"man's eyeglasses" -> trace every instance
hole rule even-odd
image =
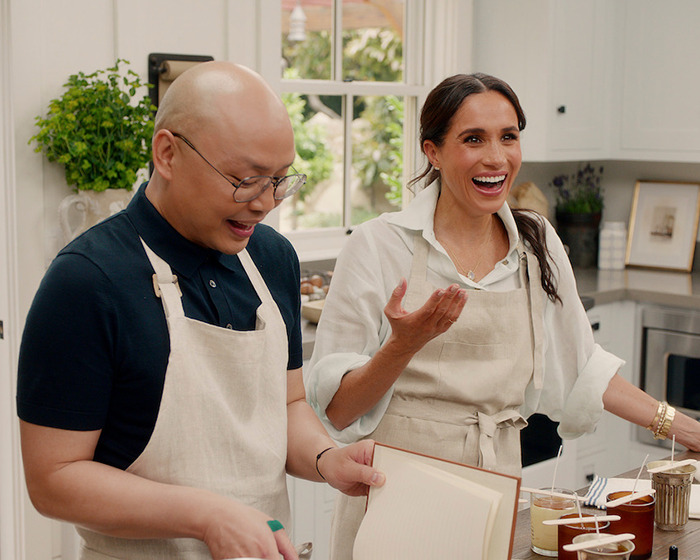
[[[248,202],[258,197],[271,186],[273,186],[273,195],[276,200],[282,200],[289,197],[298,192],[305,183],[307,178],[306,175],[297,173],[281,177],[265,176],[252,176],[242,179],[232,176],[240,183],[236,184],[231,181],[199,152],[191,142],[181,134],[170,131],[174,136],[180,139],[184,142],[193,150],[215,171],[234,187],[233,197],[236,202]]]

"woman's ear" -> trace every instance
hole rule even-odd
[[[430,140],[425,140],[423,143],[423,151],[428,159],[432,166],[438,169],[440,168],[440,164],[437,155],[437,148],[434,143]]]
[[[169,181],[172,177],[172,162],[174,154],[175,142],[175,138],[171,132],[165,129],[161,129],[154,135],[152,143],[152,152],[153,164],[159,175]]]

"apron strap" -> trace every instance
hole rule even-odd
[[[141,237],[140,239],[147,256],[155,272],[153,279],[154,292],[162,301],[166,317],[179,317],[184,316],[184,312],[181,299],[182,295],[178,282],[177,276],[173,274],[170,266],[149,247]]]
[[[535,390],[541,390],[543,386],[544,324],[543,313],[544,315],[544,293],[540,285],[541,271],[538,260],[532,252],[523,250],[522,241],[519,246],[519,254],[522,249],[521,263],[526,265],[527,285],[528,291],[533,340],[533,382]]]
[[[242,249],[237,255],[249,279],[262,303],[276,305],[266,284],[259,271],[246,249]]]
[[[408,280],[407,292],[405,296],[406,307],[411,311],[419,307],[425,302],[421,300],[425,290],[425,285],[427,282],[427,268],[429,249],[429,244],[422,236],[422,231],[417,231],[414,235],[414,239],[413,256],[410,274]]]

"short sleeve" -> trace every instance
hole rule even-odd
[[[114,335],[118,330],[114,304],[108,296],[109,281],[98,267],[81,255],[66,253],[58,256],[50,266],[36,294],[28,314],[21,343],[18,368],[17,405],[19,417],[28,422],[58,428],[76,430],[94,430],[103,427],[109,404],[112,375],[114,364]]]

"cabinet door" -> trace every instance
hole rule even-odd
[[[700,34],[697,29],[700,22],[700,3],[695,0],[675,0],[671,2],[659,2],[651,0],[626,0],[625,11],[622,97],[621,102],[622,112],[620,152],[617,156],[629,159],[651,159],[659,161],[697,161],[700,156],[700,106],[698,102],[698,90],[700,86],[700,66],[697,62],[697,54],[700,50]]]
[[[586,159],[599,159],[607,155],[608,147],[606,143],[610,95],[609,76],[612,62],[609,52],[612,47],[612,4],[603,0],[533,0],[526,2],[514,2],[510,0],[476,0],[474,6],[474,71],[486,72],[506,80],[518,95],[527,117],[527,125],[522,139],[524,161],[539,161]]]
[[[552,54],[551,102],[547,109],[550,133],[549,151],[558,159],[570,158],[574,156],[595,159],[604,157],[609,150],[607,129],[609,105],[609,71],[611,67],[612,30],[609,4],[598,1],[565,0],[555,2],[554,7]]]

